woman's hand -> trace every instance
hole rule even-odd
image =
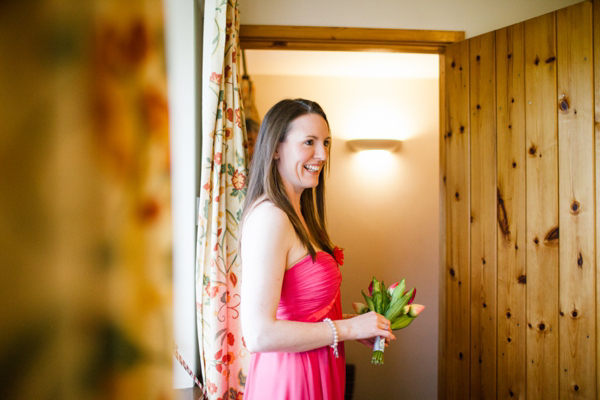
[[[371,311],[371,312],[350,318],[339,321],[337,321],[340,326],[340,328],[346,330],[347,337],[354,339],[368,346],[372,347],[376,336],[380,336],[386,339],[386,345],[391,340],[395,340],[396,339],[391,330],[390,321],[383,316],[375,312]]]

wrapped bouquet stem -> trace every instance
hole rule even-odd
[[[416,289],[405,290],[406,286],[405,279],[395,283],[386,289],[384,284],[374,277],[369,287],[369,295],[367,296],[363,290],[362,294],[367,304],[353,302],[354,309],[359,315],[370,311],[374,311],[386,317],[391,323],[391,330],[397,330],[406,328],[419,314],[426,306],[416,304],[412,304],[416,294]],[[371,361],[374,364],[384,364],[385,339],[378,336],[375,341],[373,355]]]

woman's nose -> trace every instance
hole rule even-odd
[[[316,147],[315,158],[321,160],[326,160],[328,156],[328,148],[323,144],[321,144]]]

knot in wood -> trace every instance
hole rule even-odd
[[[533,156],[536,154],[537,150],[536,146],[534,146],[532,145],[529,149],[529,154]]]
[[[575,214],[579,212],[580,208],[580,203],[577,201],[573,201],[573,203],[571,205],[571,212]]]

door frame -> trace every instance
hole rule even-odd
[[[462,31],[417,30],[358,28],[263,25],[240,25],[240,44],[242,49],[299,50],[360,51],[395,52],[408,53],[444,54],[447,45],[463,40],[466,34]]]
[[[411,30],[331,27],[286,26],[272,25],[240,25],[240,49],[263,50],[296,50],[319,51],[360,51],[439,54],[439,133],[440,171],[439,176],[440,198],[440,262],[439,303],[440,309],[439,324],[440,332],[443,328],[444,320],[441,313],[445,308],[445,285],[442,278],[445,272],[446,237],[445,218],[444,185],[445,175],[442,156],[444,149],[444,135],[446,119],[445,88],[445,51],[447,46],[466,39],[464,31]],[[438,396],[445,384],[442,335],[438,336]]]

